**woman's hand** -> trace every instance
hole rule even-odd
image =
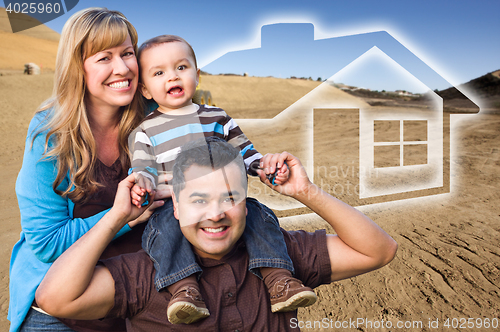
[[[131,190],[135,183],[136,178],[136,174],[132,173],[119,183],[116,194],[113,206],[110,211],[116,218],[123,221],[123,225],[132,221],[134,226],[135,225],[146,220],[151,213],[150,212],[148,216],[145,212],[150,208],[148,207],[138,207],[132,204],[131,199]],[[143,213],[145,215],[142,217]]]
[[[128,224],[131,228],[141,223],[148,221],[150,217],[153,213],[155,209],[159,207],[164,205],[164,201],[162,200],[154,200],[153,203],[149,204],[146,208],[144,212],[137,218],[136,219],[129,222],[128,223]],[[151,196],[151,198],[154,199],[154,195]]]
[[[139,224],[148,220],[156,208],[164,205],[164,200],[172,196],[172,186],[167,184],[168,180],[172,180],[172,175],[167,175],[159,178],[159,184],[156,190],[152,190],[149,198],[152,203],[148,205],[144,212],[137,218],[127,223],[131,228]]]

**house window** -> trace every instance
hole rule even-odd
[[[427,120],[374,120],[374,167],[378,168],[383,167],[393,167],[417,165],[428,164],[427,153],[428,144],[427,139]]]

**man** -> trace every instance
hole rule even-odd
[[[93,319],[105,317],[127,317],[128,331],[172,330],[187,331],[195,330],[236,331],[293,331],[291,319],[296,317],[296,311],[284,313],[272,313],[269,304],[269,297],[262,281],[248,270],[248,255],[240,238],[245,227],[246,215],[246,175],[240,153],[228,144],[211,139],[192,142],[182,148],[174,167],[174,212],[182,227],[182,232],[192,245],[203,271],[199,279],[201,294],[210,312],[210,316],[191,325],[172,325],[167,321],[166,310],[170,297],[169,292],[156,292],[153,282],[155,270],[152,262],[144,251],[104,261],[95,267],[101,252],[124,223],[136,217],[140,211],[130,204],[129,192],[134,183],[134,175],[130,176],[120,184],[112,211],[69,249],[56,260],[37,291],[36,304],[53,316],[80,319]],[[397,245],[393,239],[368,218],[356,210],[322,191],[309,180],[299,160],[287,152],[263,157],[259,174],[273,189],[297,199],[325,219],[335,230],[338,235],[326,235],[323,230],[312,233],[282,231],[298,277],[307,286],[313,288],[325,283],[354,276],[376,269],[390,262],[396,253]],[[271,186],[265,175],[276,171],[270,165],[283,165],[285,161],[290,169],[290,180],[283,185]],[[271,211],[263,205],[261,211],[272,222],[276,221]],[[161,209],[149,221],[154,222]],[[159,233],[155,241],[162,241]],[[286,285],[281,291],[286,292]]]

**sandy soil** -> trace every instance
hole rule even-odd
[[[451,167],[451,193],[358,207],[398,241],[399,249],[394,261],[378,271],[318,288],[319,302],[311,307],[299,311],[299,320],[304,324],[316,322],[316,326],[305,330],[316,331],[333,329],[320,327],[320,321],[333,325],[360,319],[371,321],[372,326],[380,326],[382,320],[392,322],[393,328],[370,328],[368,321],[356,327],[362,331],[396,331],[467,330],[448,328],[443,325],[446,319],[477,318],[498,318],[500,309],[500,255],[499,242],[500,222],[499,193],[498,189],[500,158],[499,147],[500,113],[483,109],[479,115],[451,115],[452,136]],[[11,249],[20,236],[19,214],[14,189],[16,176],[21,164],[27,127],[36,107],[51,93],[53,76],[46,74],[39,76],[10,75],[0,77],[0,108],[2,115],[0,122],[0,163],[4,180],[0,192],[1,223],[0,248],[0,331],[7,331],[9,323],[6,319],[8,304],[8,268]],[[253,117],[271,118],[319,84],[310,81],[208,76],[202,78],[202,84],[210,89],[216,103],[227,110],[234,118]],[[310,231],[328,226],[315,215],[307,214],[281,218],[282,225],[288,229],[305,229]],[[264,142],[262,147],[256,147],[266,153],[280,146],[281,137],[268,132],[264,140],[247,132],[252,140]],[[348,153],[352,143],[336,146],[336,154]],[[422,327],[396,328],[397,321],[408,324],[422,322]],[[429,328],[429,322],[438,320],[439,329]],[[233,87],[230,93],[222,94],[224,85]],[[288,144],[296,144],[291,135],[286,138]],[[247,88],[236,89],[238,81]],[[330,127],[317,128],[327,133]],[[328,147],[317,146],[327,152]],[[492,329],[474,328],[479,331]]]
[[[374,272],[319,288],[320,303],[300,311],[299,319],[307,326],[307,322],[318,324],[307,330],[328,330],[340,323],[359,320],[358,330],[366,331],[379,330],[394,330],[431,331],[438,324],[440,330],[465,330],[462,324],[465,318],[498,318],[500,306],[500,250],[498,246],[500,226],[500,209],[496,203],[500,197],[497,187],[499,180],[500,155],[498,145],[500,141],[500,111],[489,107],[493,101],[482,101],[483,108],[479,114],[465,115],[451,115],[450,193],[403,200],[391,202],[358,207],[392,236],[399,244],[398,255],[388,266]],[[356,141],[348,138],[347,131],[354,128],[351,122],[341,119],[339,123],[323,122],[314,125],[314,131],[319,133],[320,139],[314,141],[315,161],[322,163],[321,158],[333,154],[339,157],[349,154],[350,149],[357,148]],[[260,141],[264,148],[264,152],[279,152],[275,148],[285,141],[289,149],[300,144],[294,137],[293,128],[291,133],[275,136],[263,132],[250,139]],[[317,216],[308,215],[281,218],[281,222],[286,228],[312,230],[329,226]],[[395,328],[399,323],[413,328],[376,329],[382,321],[390,321]],[[331,145],[332,139],[321,140],[340,130],[343,144]],[[419,108],[424,109],[426,105],[406,105],[394,102],[399,111]],[[227,108],[229,113],[238,113],[238,109],[225,106],[225,97],[219,96],[220,106]],[[270,88],[261,81],[260,87],[269,93]],[[343,199],[357,205],[356,201],[346,195]],[[335,98],[349,98],[338,91]],[[270,111],[264,114],[270,117],[277,113]],[[475,325],[475,330],[489,330],[484,328]],[[444,326],[448,318],[451,327]],[[223,85],[225,81],[219,79],[218,84]],[[277,90],[273,99],[279,99]],[[284,102],[282,110],[289,105]],[[325,317],[329,327],[325,328]],[[231,87],[237,86],[233,80]]]
[[[310,309],[301,311],[301,319],[306,320],[320,320],[325,318],[343,321],[360,318],[375,321],[390,321],[395,325],[397,321],[423,322],[423,328],[408,329],[431,331],[429,321],[439,320],[440,330],[448,330],[442,326],[447,318],[490,318],[499,316],[500,256],[498,245],[500,226],[500,209],[496,203],[500,197],[496,184],[499,180],[498,167],[500,162],[498,150],[500,123],[499,114],[481,114],[474,116],[462,116],[467,120],[454,118],[452,122],[452,141],[455,145],[451,159],[451,193],[440,195],[362,207],[358,207],[391,235],[399,244],[398,256],[387,266],[378,271],[320,288],[320,296],[325,299]],[[311,223],[305,228],[314,229],[322,222],[317,218],[311,216]],[[299,218],[294,218],[293,228],[305,227],[299,222],[295,223]],[[360,325],[362,331],[373,330],[366,325]]]

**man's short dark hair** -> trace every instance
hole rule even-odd
[[[181,148],[181,150],[177,156],[173,168],[173,174],[172,185],[177,201],[179,196],[180,191],[184,189],[185,185],[185,179],[184,175],[186,171],[190,166],[195,165],[209,167],[214,171],[218,170],[234,162],[240,171],[242,179],[242,185],[246,193],[247,187],[247,179],[246,168],[240,151],[224,140],[218,137],[213,136],[211,137],[203,138],[186,143]]]

